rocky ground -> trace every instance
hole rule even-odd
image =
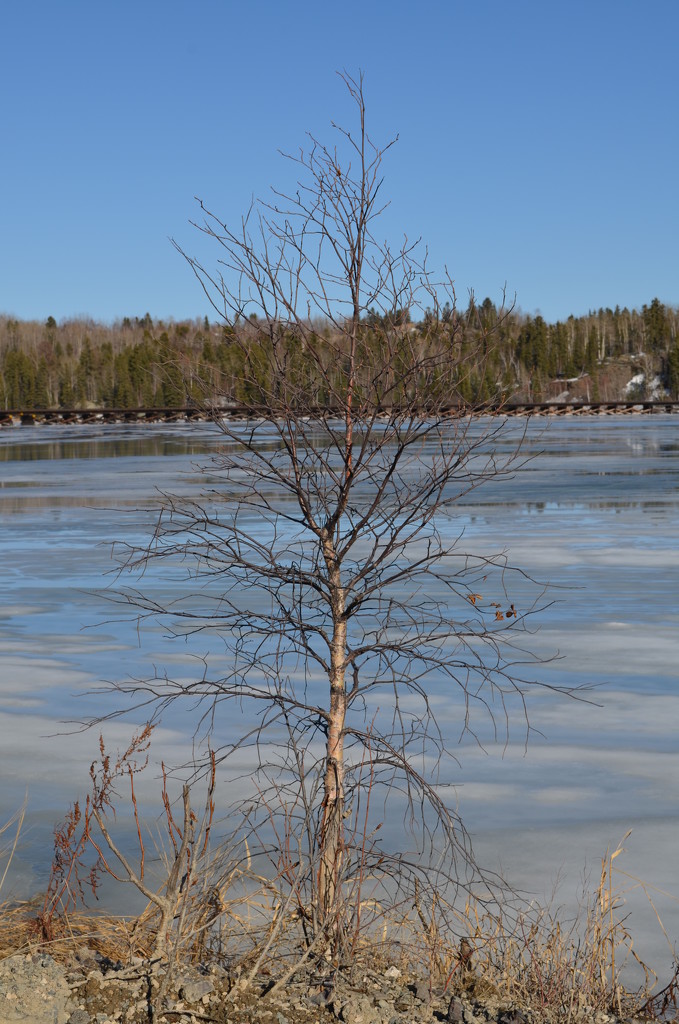
[[[163,997],[164,973],[150,974],[148,964],[141,961],[125,968],[83,947],[71,961],[61,965],[46,953],[16,954],[0,962],[0,1024],[119,1024],[164,1024],[210,1022],[240,1024],[370,1024],[431,1024],[436,1021],[453,1024],[534,1024],[561,1019],[580,1024],[615,1024],[616,1017],[573,1006],[564,1014],[530,1011],[503,1000],[493,986],[472,976],[456,994],[432,986],[425,980],[408,979],[394,964],[372,970],[361,968],[342,976],[299,974],[280,993],[266,993],[272,982],[261,976],[246,990],[223,968],[178,970]]]

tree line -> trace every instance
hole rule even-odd
[[[227,325],[209,322],[208,318],[175,322],[154,321],[149,314],[104,324],[83,318],[38,322],[0,316],[0,408],[9,409],[92,407],[118,408],[181,407],[219,395],[220,400],[242,405],[256,401],[253,379],[265,387],[267,334],[285,346],[288,370],[321,406],[328,400],[327,370],[308,356],[308,347],[293,325],[272,324],[264,332],[256,311]],[[387,320],[403,335],[404,347],[420,342],[429,349],[447,349],[453,338],[458,379],[445,378],[451,400],[472,404],[502,400],[545,401],[566,392],[593,400],[651,397],[660,392],[679,399],[679,307],[664,305],[657,297],[640,309],[604,308],[554,323],[495,303],[488,297],[478,304],[472,296],[464,311],[447,304],[436,311],[402,308],[389,311],[370,310],[360,324],[365,366],[378,365],[380,329]],[[336,339],[328,321],[310,324],[318,344],[314,352],[336,358]],[[634,377],[637,383],[623,395],[621,387]]]

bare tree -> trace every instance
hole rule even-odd
[[[205,394],[225,441],[209,470],[218,483],[197,502],[166,495],[149,549],[129,552],[128,567],[142,570],[157,559],[182,568],[188,581],[170,604],[159,604],[140,585],[124,594],[141,614],[163,615],[177,635],[211,630],[222,638],[224,655],[218,672],[210,661],[193,684],[161,677],[131,686],[160,712],[173,700],[196,700],[222,760],[256,745],[258,760],[256,809],[273,821],[276,871],[300,891],[298,913],[308,924],[310,941],[346,926],[357,878],[375,877],[376,864],[393,869],[375,834],[385,813],[379,787],[421,828],[420,839],[444,858],[446,877],[466,882],[473,857],[462,823],[442,795],[441,767],[454,757],[459,734],[475,731],[477,709],[494,728],[504,728],[512,700],[524,712],[532,658],[521,643],[532,606],[524,574],[512,577],[522,596],[513,594],[506,555],[469,551],[455,508],[472,490],[516,470],[520,444],[499,445],[505,423],[452,416],[467,370],[460,344],[453,281],[433,279],[415,243],[393,249],[376,234],[383,210],[382,163],[393,143],[377,145],[366,130],[363,81],[341,75],[356,112],[355,130],[334,126],[334,145],[315,139],[291,159],[300,177],[295,188],[254,205],[235,231],[204,207],[200,229],[220,250],[216,272],[186,256],[224,325],[224,343],[240,363],[252,417],[236,423],[214,394]],[[247,734],[231,736],[224,712],[247,701],[255,710]],[[452,739],[436,719],[438,700],[459,701],[458,729]],[[479,350],[488,353],[506,310],[479,323]]]

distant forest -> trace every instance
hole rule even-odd
[[[363,321],[364,360],[379,351],[379,332],[386,328],[401,333],[409,344],[436,345],[436,338],[449,338],[454,331],[461,370],[454,398],[472,404],[502,400],[519,401],[641,399],[667,396],[679,400],[679,308],[666,306],[656,298],[639,310],[607,308],[551,324],[540,317],[497,308],[489,298],[477,305],[472,299],[464,312],[447,308],[413,322],[407,309],[384,315],[373,312]],[[228,326],[203,320],[166,322],[145,317],[126,317],[108,326],[86,319],[23,321],[0,315],[0,409],[180,407],[214,398],[226,404],[254,403],[256,397],[250,392],[251,370],[266,339],[267,327],[254,317]],[[304,346],[293,335],[288,339],[298,372],[303,372],[320,405],[323,401],[322,389],[304,362]],[[309,324],[320,347],[333,339],[331,324]]]

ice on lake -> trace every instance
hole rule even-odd
[[[540,669],[540,679],[555,687],[586,687],[579,702],[538,689],[531,700],[528,743],[520,720],[514,723],[508,740],[482,735],[483,747],[467,741],[449,775],[450,792],[474,838],[478,858],[501,868],[511,882],[540,898],[550,893],[559,874],[564,891],[577,889],[588,867],[596,874],[599,857],[631,828],[624,867],[667,895],[657,895],[670,936],[679,937],[675,859],[679,840],[679,585],[679,420],[671,416],[560,419],[530,423],[526,443],[527,462],[511,477],[471,492],[459,505],[451,529],[463,529],[465,544],[481,551],[507,551],[512,562],[550,585],[529,644],[542,657],[561,656]],[[99,692],[103,681],[146,676],[159,664],[189,678],[196,670],[186,650],[167,641],[160,627],[138,630],[105,599],[111,584],[113,542],[143,543],[153,526],[158,491],[197,495],[215,482],[207,460],[221,439],[210,425],[19,427],[0,430],[0,549],[3,585],[0,597],[0,720],[1,822],[10,816],[29,791],[27,823],[9,886],[22,897],[43,885],[51,853],[51,829],[75,797],[86,791],[88,766],[98,751],[98,735],[74,723],[115,709],[115,695]],[[182,714],[169,714],[154,739],[154,759],[173,763],[191,757],[192,729]],[[444,729],[459,732],[456,706],[434,689],[431,697]],[[104,726],[109,748],[126,745],[133,723],[119,719]],[[511,422],[497,444],[510,450],[518,428]]]

